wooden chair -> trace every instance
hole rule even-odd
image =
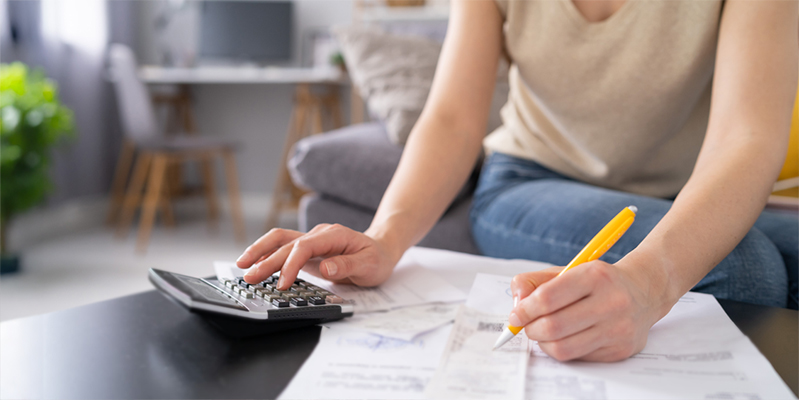
[[[167,137],[160,132],[147,88],[138,78],[136,58],[130,48],[116,43],[109,50],[109,62],[125,138],[115,173],[107,219],[111,223],[117,222],[117,235],[122,237],[129,228],[136,210],[142,209],[136,248],[143,253],[146,249],[157,211],[161,211],[167,225],[174,225],[167,174],[170,165],[179,165],[191,160],[200,162],[205,196],[207,201],[210,222],[215,225],[218,219],[218,208],[212,163],[219,158],[223,159],[236,237],[241,242],[246,240],[242,217],[233,143],[225,141],[195,136],[181,136]],[[133,173],[127,184],[132,165]]]

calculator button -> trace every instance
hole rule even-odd
[[[328,291],[323,290],[319,290],[315,292],[318,295],[323,297],[332,295],[334,294]]]
[[[295,293],[287,292],[281,294],[282,297],[287,299],[294,298],[300,297]]]
[[[243,296],[248,299],[252,299],[254,296],[252,292],[244,291],[242,291],[242,296]]]
[[[233,286],[233,282],[229,281],[231,280],[226,280],[224,283],[225,286],[229,288],[232,288]]]
[[[289,300],[290,302],[290,304],[297,306],[305,306],[307,305],[307,301],[304,299],[300,297],[294,297]]]
[[[269,276],[264,282],[269,284],[273,284],[277,282],[278,278],[279,277],[273,276]]]
[[[304,280],[300,278],[296,278],[294,283],[297,284],[305,282]]]
[[[298,293],[296,294],[301,297],[314,296],[317,294],[313,293],[315,292],[304,290],[296,292]]]
[[[264,287],[265,288],[272,291],[276,290],[276,284],[274,284],[268,283],[270,284],[265,284]]]
[[[290,303],[287,299],[280,298],[276,298],[272,300],[271,299],[271,304],[276,307],[288,307]]]
[[[324,299],[322,297],[316,296],[308,296],[307,298],[306,296],[306,300],[309,304],[316,305],[322,305],[326,304]]]
[[[339,304],[343,303],[343,299],[341,297],[334,295],[330,295],[325,298],[325,300],[326,302],[332,304]]]

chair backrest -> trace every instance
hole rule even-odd
[[[135,142],[156,138],[160,135],[157,121],[149,93],[144,83],[140,81],[137,75],[137,63],[133,51],[127,46],[120,44],[112,44],[108,53],[110,73],[114,85],[119,111],[124,133],[127,138]]]

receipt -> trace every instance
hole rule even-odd
[[[501,399],[523,399],[524,393],[529,341],[525,335],[518,335],[498,350],[492,351],[493,345],[507,322],[507,314],[487,314],[467,307],[461,306],[434,377],[428,385],[425,396],[429,398]]]

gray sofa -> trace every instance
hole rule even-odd
[[[313,192],[302,197],[299,212],[299,228],[304,232],[321,223],[338,223],[362,232],[369,226],[382,197],[400,160],[402,148],[390,142],[381,123],[373,122],[350,126],[304,139],[297,143],[288,167],[295,184]],[[444,249],[475,254],[480,254],[471,236],[469,212],[479,169],[475,168],[474,172],[444,215],[419,244],[420,246]]]

